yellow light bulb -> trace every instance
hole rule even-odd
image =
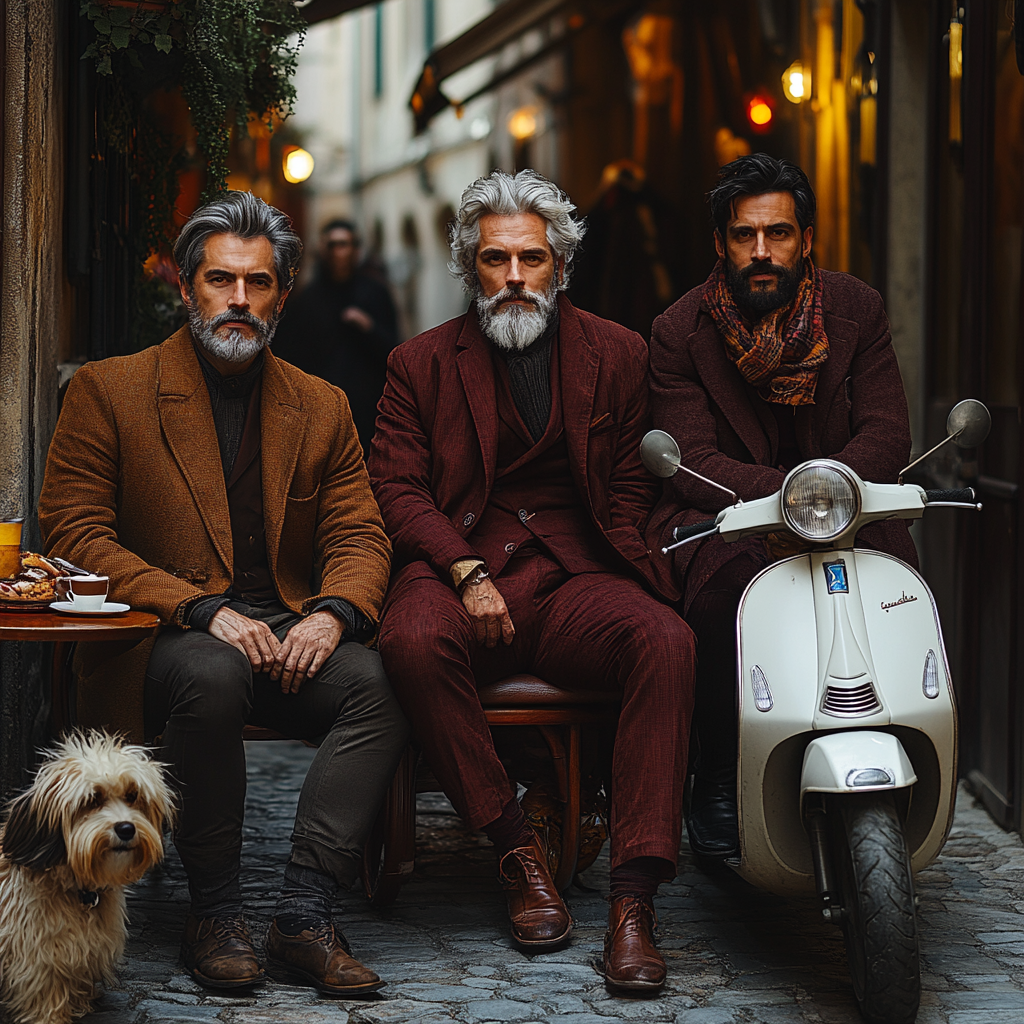
[[[784,94],[787,100],[797,105],[810,97],[810,74],[804,70],[801,62],[797,60],[792,63],[783,74],[781,79]]]
[[[772,118],[772,112],[770,107],[765,102],[755,100],[750,104],[749,111],[749,116],[750,120],[754,125],[763,126],[768,124]]]
[[[514,111],[508,121],[508,131],[516,140],[522,141],[531,137],[536,133],[538,109],[536,106],[525,106]]]
[[[295,184],[306,181],[312,173],[314,168],[314,159],[309,152],[299,147],[290,147],[284,152],[283,167],[283,174],[287,182]]]

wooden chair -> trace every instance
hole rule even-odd
[[[518,674],[481,688],[479,694],[489,725],[518,725],[538,727],[550,751],[560,800],[563,804],[561,854],[554,880],[561,892],[568,888],[575,875],[580,843],[580,739],[582,726],[616,724],[620,699],[618,693],[566,691],[531,675]],[[415,794],[441,789],[411,746],[401,760],[364,852],[364,883],[367,896],[376,907],[386,907],[394,901],[402,884],[412,875],[415,864]]]

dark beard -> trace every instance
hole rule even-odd
[[[727,257],[725,261],[726,281],[740,310],[760,317],[776,309],[789,305],[795,298],[805,270],[802,256],[794,268],[786,268],[775,264],[753,263],[740,271]],[[775,289],[753,288],[749,279],[752,274],[775,274],[776,284]]]

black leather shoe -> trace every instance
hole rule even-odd
[[[735,771],[719,774],[711,778],[695,776],[686,824],[691,850],[700,857],[723,859],[739,856],[738,814]]]

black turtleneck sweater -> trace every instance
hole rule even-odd
[[[497,349],[505,360],[508,368],[511,393],[518,411],[534,442],[539,441],[546,429],[550,415],[552,399],[550,377],[551,346],[559,328],[559,318],[557,309],[543,334],[523,351]]]

